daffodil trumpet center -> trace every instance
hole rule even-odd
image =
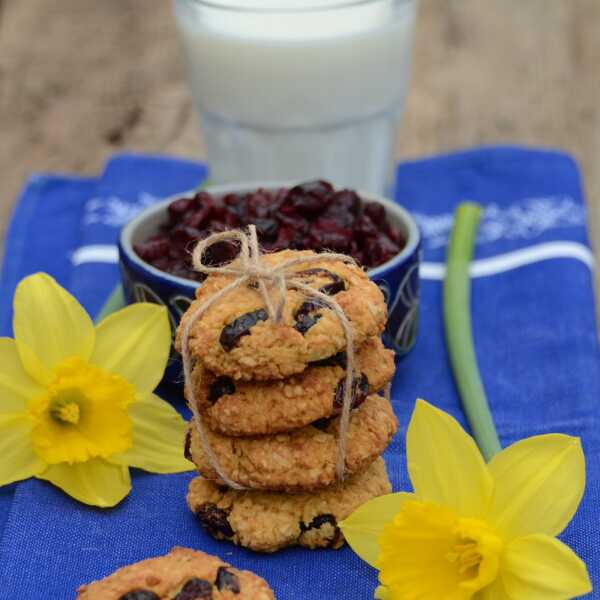
[[[55,397],[50,402],[49,411],[52,418],[59,423],[77,425],[81,416],[81,405],[85,403],[86,399],[84,394],[79,390],[75,388],[68,388],[57,393]]]
[[[502,540],[485,520],[461,517],[448,508],[431,503],[410,501],[404,504],[392,523],[385,527],[379,542],[380,550],[379,562],[381,583],[391,591],[390,597],[425,600],[442,600],[446,598],[468,600],[475,594],[492,583],[497,578],[503,545]]]
[[[133,387],[122,377],[106,372],[78,357],[72,357],[64,361],[56,367],[53,378],[43,394],[33,399],[29,407],[29,414],[33,422],[32,433],[32,444],[35,452],[48,464],[85,462],[96,457],[106,458],[129,449],[132,444],[132,425],[127,406],[134,400],[135,393]]]

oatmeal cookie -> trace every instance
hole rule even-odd
[[[346,341],[342,327],[334,312],[296,290],[287,290],[285,306],[281,323],[277,326],[269,319],[255,282],[236,289],[214,305],[192,325],[190,333],[190,351],[209,371],[235,379],[254,380],[281,379],[303,371],[310,363],[330,357],[345,349]],[[355,346],[359,347],[367,338],[380,335],[386,323],[387,310],[383,294],[377,285],[370,281],[365,271],[359,267],[339,262],[322,261],[294,267],[296,280],[335,298],[350,322],[354,335]],[[182,324],[204,302],[232,281],[232,277],[227,275],[210,275],[198,289],[196,299],[183,317]],[[296,251],[286,250],[261,257],[268,266],[275,266],[292,258],[315,256],[312,251]],[[270,289],[275,303],[277,289]]]
[[[336,480],[337,436],[339,421],[338,417],[289,432],[269,436],[243,437],[227,437],[207,429],[207,435],[211,446],[224,472],[235,482],[247,488],[277,491],[296,492],[308,491],[333,485]],[[365,470],[385,449],[397,430],[397,422],[389,401],[375,394],[370,396],[352,413],[348,428],[345,467],[348,475]],[[188,442],[189,455],[202,475],[207,479],[220,481],[204,454],[197,430],[192,420]]]
[[[339,413],[342,407],[345,387],[346,353],[341,353],[307,369],[302,373],[283,380],[256,382],[235,381],[227,376],[217,376],[197,364],[192,375],[196,399],[209,427],[213,430],[229,436],[243,436],[262,435],[290,431]],[[384,347],[379,338],[369,338],[356,352],[356,369],[354,407],[358,407],[369,394],[380,390],[392,379],[394,372],[394,353]]]
[[[353,475],[344,482],[311,494],[307,493],[290,495],[274,492],[229,490],[199,477],[191,480],[187,499],[188,505],[206,531],[216,539],[227,539],[241,546],[260,552],[273,552],[286,546],[301,545],[312,549],[325,547],[338,548],[344,544],[343,536],[337,524],[368,500],[392,492],[383,459],[379,458],[366,471]]]
[[[248,571],[240,571],[218,558],[198,551],[175,547],[166,555],[145,560],[122,568],[106,578],[80,587],[76,600],[224,600],[229,599],[244,600],[274,600],[275,596],[269,586],[263,579]]]

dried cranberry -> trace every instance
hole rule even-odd
[[[224,219],[224,223],[229,227],[227,228],[233,228],[237,227],[241,225],[242,221],[239,214],[235,210],[227,209]]]
[[[311,246],[341,253],[347,253],[352,241],[352,230],[338,226],[337,224],[330,226],[331,221],[329,219],[325,221],[320,219],[318,220],[310,233],[311,237]]]
[[[197,229],[182,224],[173,228],[170,234],[170,239],[172,243],[186,245],[192,242],[196,241],[202,237],[201,232]]]
[[[170,203],[167,210],[172,222],[176,222],[180,220],[185,213],[189,210],[193,203],[193,198],[180,198]]]
[[[193,211],[188,211],[183,219],[183,223],[196,229],[200,229],[207,225],[211,219],[213,211],[214,203],[212,198],[209,194],[201,193],[196,196],[194,200],[196,207]]]
[[[322,418],[312,422],[312,426],[322,431],[326,431],[332,419],[328,418]]]
[[[344,230],[349,230],[351,236],[352,227],[354,223],[355,217],[349,210],[334,203],[331,203],[327,209],[318,219],[325,219],[335,223],[340,228]]]
[[[230,591],[235,594],[239,594],[241,590],[239,580],[237,576],[225,567],[220,567],[217,573],[216,584],[219,591],[225,590]]]
[[[135,252],[143,259],[147,261],[153,261],[168,254],[169,248],[169,241],[165,238],[160,238],[162,239],[149,240],[134,245]]]
[[[187,460],[192,461],[191,448],[191,432],[188,430],[186,433],[185,439],[184,450],[184,456]]]
[[[239,197],[237,194],[233,193],[229,193],[224,196],[222,200],[224,205],[234,207],[238,206],[239,202]]]
[[[193,197],[193,208],[196,209],[206,205],[214,206],[217,202],[217,200],[214,196],[209,193],[205,191],[200,191]],[[222,201],[219,203],[222,204]]]
[[[365,241],[363,253],[366,266],[370,267],[382,264],[395,256],[399,251],[399,247],[386,236],[381,236],[377,238],[372,238]]]
[[[327,295],[332,296],[340,292],[345,290],[345,283],[340,277],[339,280],[332,282],[321,287],[319,291]]]
[[[359,376],[361,377],[354,378],[353,382],[352,399],[351,408],[356,408],[362,404],[368,396],[369,390],[369,382],[367,377],[364,373]],[[334,407],[337,409],[341,409],[343,405],[346,386],[344,377],[339,382],[335,390],[334,403]]]
[[[262,218],[254,219],[254,225],[256,226],[257,234],[261,240],[268,242],[272,242],[276,240],[278,235],[279,229],[279,224],[273,219]]]
[[[250,333],[250,329],[259,321],[264,321],[268,319],[268,314],[263,308],[259,310],[242,315],[224,327],[220,337],[220,342],[223,348],[227,351],[231,351],[239,342],[240,338]]]
[[[405,245],[406,241],[403,234],[397,229],[392,226],[388,223],[385,223],[383,228],[384,232],[388,237],[393,242],[398,246],[399,250]]]
[[[360,243],[364,243],[365,240],[369,238],[373,238],[377,237],[378,233],[377,228],[371,219],[366,215],[362,215],[356,219],[353,229],[353,233],[355,238]]]
[[[278,236],[274,245],[280,249],[288,248],[295,242],[297,234],[296,230],[290,226],[283,226],[279,228]]]
[[[347,354],[343,351],[332,356],[316,361],[310,363],[311,366],[322,367],[332,367],[339,366],[345,369],[347,365]]]
[[[386,221],[386,215],[385,208],[380,203],[374,202],[369,202],[364,205],[363,210],[364,214],[369,217],[372,222],[382,224]]]
[[[325,525],[330,525],[333,529],[333,534],[327,545],[331,547],[335,546],[340,539],[341,533],[336,520],[332,514],[324,514],[316,516],[307,526],[302,520],[300,523],[300,528],[302,533],[315,529],[320,529]]]
[[[335,192],[331,199],[331,206],[338,206],[353,215],[358,215],[360,210],[361,202],[359,195],[354,191],[346,189]]]
[[[233,260],[238,255],[238,247],[233,243],[225,241],[221,241],[212,245],[205,251],[203,259],[204,263],[210,266],[219,266]],[[226,226],[221,230],[227,230]],[[217,232],[213,230],[212,233]]]
[[[180,592],[175,596],[174,600],[212,600],[213,594],[212,595],[213,588],[212,584],[207,580],[196,578],[192,578],[186,582]]]
[[[297,316],[296,321],[294,327],[297,331],[303,335],[310,329],[315,325],[322,316],[319,314],[315,315],[305,314],[301,314]]]
[[[235,393],[236,389],[234,381],[229,376],[220,376],[210,385],[209,392],[209,402],[212,404],[216,403],[222,396]]]
[[[315,181],[298,185],[292,188],[289,192],[284,204],[292,209],[294,213],[310,218],[312,218],[323,212],[327,205],[329,197],[333,189],[329,183],[322,181]]]
[[[227,512],[219,508],[213,503],[205,503],[196,510],[196,515],[202,526],[206,529],[208,533],[214,537],[218,537],[222,536],[229,539],[235,535],[228,521],[228,516]]]
[[[328,295],[333,295],[345,289],[345,282],[339,275],[323,268],[311,268],[294,273],[294,277],[301,277],[305,278],[315,276],[324,276],[331,279],[331,283],[327,284],[318,289],[320,292]],[[304,303],[296,313],[297,316],[300,313],[306,313],[321,307],[318,301],[311,300]]]
[[[270,216],[273,206],[273,199],[269,193],[262,189],[260,189],[255,192],[247,195],[247,199],[246,204],[248,215],[252,217],[263,218]]]
[[[231,193],[221,197],[199,191],[193,198],[185,197],[173,201],[168,208],[168,220],[158,227],[158,234],[149,237],[134,248],[140,257],[156,267],[178,276],[200,281],[204,280],[204,275],[194,272],[190,263],[190,254],[195,242],[211,233],[246,226],[252,223],[256,225],[260,244],[267,250],[296,249],[328,250],[349,254],[365,267],[375,267],[390,259],[403,248],[406,242],[404,235],[388,222],[383,206],[373,202],[362,202],[357,193],[347,189],[335,191],[329,182],[312,181],[297,185],[290,189],[283,188],[273,191],[261,189],[248,193]],[[209,265],[216,266],[231,261],[238,253],[237,246],[223,242],[210,248],[204,258]]]
[[[121,596],[120,596],[118,600],[160,600],[160,597],[155,593],[151,591],[145,590],[133,590]]]
[[[306,235],[310,232],[311,228],[311,224],[304,216],[300,216],[294,213],[293,212],[290,216],[282,212],[276,216],[283,226],[287,226],[291,228],[297,236],[301,236]]]
[[[164,255],[155,259],[152,263],[156,268],[167,271],[172,267],[172,264],[169,259],[168,255]]]
[[[307,525],[303,522],[300,523],[300,527],[302,531],[307,531],[311,529],[318,529],[324,524],[330,524],[337,527],[337,523],[335,517],[331,514],[324,514],[316,517]]]

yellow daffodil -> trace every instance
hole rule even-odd
[[[370,500],[339,525],[354,551],[367,562],[378,569],[381,585],[376,592],[376,598],[392,600],[564,600],[589,593],[591,586],[585,565],[568,547],[554,537],[566,527],[578,508],[585,486],[585,462],[579,439],[564,435],[554,434],[531,437],[504,449],[486,464],[474,442],[453,418],[423,401],[418,401],[407,432],[407,463],[415,494],[397,493]]]
[[[165,308],[151,304],[135,304],[110,315],[96,327],[80,304],[48,275],[36,274],[22,280],[15,293],[13,327],[16,340],[0,337],[0,486],[34,476],[51,482],[81,502],[102,507],[114,506],[128,494],[131,488],[129,465],[157,473],[172,473],[190,470],[193,466],[181,456],[185,425],[177,411],[152,393],[166,368],[170,347],[170,327]]]

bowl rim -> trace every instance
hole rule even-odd
[[[217,195],[228,193],[244,192],[259,188],[270,190],[297,185],[297,182],[283,181],[257,181],[240,183],[213,185],[191,189],[168,196],[144,209],[123,227],[119,235],[118,245],[121,252],[126,255],[128,259],[142,269],[162,279],[194,291],[199,287],[201,283],[173,275],[157,268],[144,261],[133,249],[132,239],[134,231],[149,217],[165,210],[170,203],[177,199],[192,195],[202,191]],[[364,200],[377,202],[383,205],[387,212],[394,214],[406,227],[408,234],[407,242],[402,251],[391,259],[380,265],[366,271],[370,278],[379,277],[403,263],[417,251],[421,240],[421,235],[418,225],[408,210],[397,203],[380,195],[369,192],[355,191]]]

